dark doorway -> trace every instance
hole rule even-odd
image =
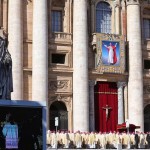
[[[146,106],[144,110],[144,132],[149,132],[150,130],[150,104]]]
[[[101,82],[99,80],[95,86],[94,92],[95,108],[95,127],[96,131],[107,132],[112,131],[116,131],[117,127],[118,119],[118,95],[117,90],[118,92],[117,85],[115,82]]]
[[[55,117],[58,117],[59,119],[59,123],[57,129],[60,130],[64,130],[64,131],[68,130],[68,114],[67,109],[64,103],[62,102],[57,101],[53,103],[52,103],[50,107],[50,130],[56,130],[55,123]]]

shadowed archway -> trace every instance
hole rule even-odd
[[[55,117],[58,117],[59,119],[59,121],[57,129],[60,130],[68,130],[68,112],[66,107],[64,103],[59,101],[56,101],[52,103],[50,107],[50,116],[49,114],[50,118],[50,130],[54,130],[56,129],[55,124]]]

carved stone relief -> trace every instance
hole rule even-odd
[[[65,4],[64,0],[53,0],[52,2],[52,6],[57,7],[64,7],[65,5]]]
[[[49,86],[49,90],[52,91],[66,91],[70,86],[70,81],[68,80],[59,80],[57,81],[49,81],[49,85],[47,86]]]
[[[144,88],[144,94],[150,94],[150,85],[144,85],[143,90]]]

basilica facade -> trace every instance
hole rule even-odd
[[[9,43],[8,48],[12,58],[13,88],[11,99],[14,100],[45,101],[47,104],[47,128],[51,130],[55,130],[55,117],[59,118],[58,130],[83,131],[100,131],[105,132],[117,130],[117,125],[129,121],[129,123],[140,127],[141,131],[150,131],[150,37],[150,0],[22,0],[0,0],[0,28],[8,33],[8,39]]]

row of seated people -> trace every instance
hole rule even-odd
[[[84,132],[76,131],[78,132],[60,131],[57,132],[48,130],[47,133],[47,146],[50,148],[86,148],[93,148],[91,149],[95,148],[100,149],[100,148],[105,149],[113,149],[122,148],[127,149],[125,148],[131,149],[136,148],[142,148],[140,149],[146,148],[150,149],[150,132],[144,133],[140,132],[132,133],[127,134],[126,132],[121,133],[117,132],[101,133],[100,131],[99,133],[93,132]]]

